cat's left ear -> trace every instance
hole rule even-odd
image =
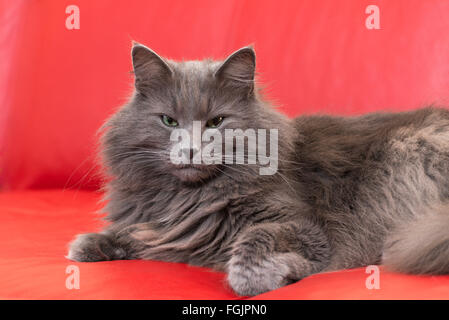
[[[251,45],[240,49],[231,54],[221,65],[215,73],[215,77],[224,84],[231,87],[244,90],[249,95],[253,94],[254,90],[254,84],[256,61],[255,51]]]
[[[170,67],[166,61],[156,53],[154,51],[143,45],[138,43],[133,43],[133,47],[131,53],[133,66],[135,77],[135,88],[142,93],[150,89],[157,89],[164,86],[171,78],[173,73]]]

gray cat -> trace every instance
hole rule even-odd
[[[104,127],[102,156],[108,181],[105,186],[107,204],[105,209],[112,224],[104,232],[80,235],[71,243],[68,258],[78,261],[96,261],[120,259],[155,259],[210,267],[227,272],[230,285],[238,295],[255,295],[281,287],[315,273],[383,263],[392,270],[418,274],[449,274],[449,110],[429,108],[403,113],[380,113],[354,117],[306,116],[290,119],[277,112],[263,99],[255,82],[255,52],[250,46],[232,53],[224,62],[210,60],[178,62],[162,58],[143,45],[134,44],[132,52],[136,91],[130,101],[108,120]],[[176,127],[191,131],[193,120],[201,121],[203,129],[277,129],[279,133],[278,145],[279,155],[277,172],[272,175],[259,175],[260,164],[172,164],[169,153],[173,145],[169,135]],[[198,150],[192,147],[182,151],[191,158]]]

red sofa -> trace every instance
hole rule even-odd
[[[98,230],[103,224],[98,214],[100,177],[95,162],[97,140],[96,131],[107,117],[123,103],[132,91],[130,55],[131,39],[142,42],[162,55],[177,59],[222,58],[237,48],[253,43],[257,53],[259,78],[267,87],[266,92],[289,116],[319,112],[350,115],[379,110],[406,110],[432,103],[449,106],[449,1],[388,0],[252,1],[212,1],[208,0],[178,1],[105,1],[0,0],[0,158],[0,299],[240,299],[227,286],[224,274],[207,269],[178,264],[150,261],[120,261],[93,263],[76,263],[66,259],[67,244],[77,233]],[[449,299],[449,276],[430,277],[396,274],[380,268],[380,289],[367,289],[365,268],[314,275],[292,285],[254,297],[260,299]],[[80,29],[66,29],[66,7],[70,4],[78,5],[80,15]],[[373,3],[379,7],[380,29],[367,29],[365,22],[372,12],[364,10]],[[79,267],[80,288],[70,290],[65,285],[72,265]]]

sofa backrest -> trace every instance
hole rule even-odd
[[[174,59],[222,58],[244,45],[254,44],[257,55],[257,69],[268,94],[288,116],[318,112],[349,115],[378,110],[406,110],[432,103],[448,104],[449,93],[449,1],[387,0],[366,1],[332,0],[313,1],[229,0],[224,1],[198,0],[185,1],[109,0],[39,1],[5,1],[1,3],[0,54],[0,184],[3,189],[56,188],[96,188],[100,182],[94,164],[98,127],[131,95],[133,82],[130,57],[131,40],[136,40],[152,48],[162,55]],[[74,13],[66,8],[72,3],[79,8],[80,28],[68,30],[65,22]],[[368,7],[374,3],[379,10],[380,29],[376,29],[376,8]]]

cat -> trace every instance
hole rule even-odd
[[[387,268],[395,271],[418,274],[449,274],[449,110],[431,107],[400,113],[378,113],[349,117],[309,115],[291,119],[278,112],[264,97],[255,80],[256,58],[253,47],[240,48],[223,61],[210,60],[177,62],[163,58],[146,46],[135,43],[131,49],[136,88],[130,101],[106,122],[101,141],[106,180],[105,193],[107,219],[113,223],[102,232],[78,235],[70,245],[68,258],[77,261],[96,261],[120,259],[149,259],[187,263],[226,272],[229,285],[238,295],[252,296],[282,287],[316,273],[384,263]],[[192,121],[201,121],[203,131],[213,128],[221,132],[227,129],[278,129],[278,169],[273,175],[260,175],[260,164],[174,164],[170,161],[171,133],[176,127],[192,131]],[[188,147],[185,155],[190,158],[199,150]]]

